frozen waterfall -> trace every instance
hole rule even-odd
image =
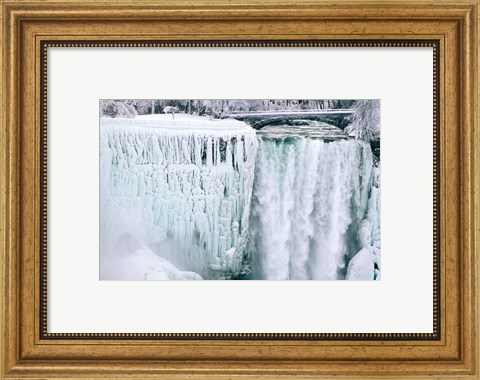
[[[317,138],[305,137],[305,128],[283,128],[273,127],[262,130],[257,156],[255,175],[252,217],[252,235],[251,250],[254,254],[254,278],[274,280],[306,280],[311,279],[324,280],[345,279],[347,275],[347,266],[350,260],[362,247],[361,240],[363,235],[367,252],[373,252],[373,239],[379,247],[379,229],[377,202],[368,199],[372,193],[372,180],[373,158],[369,143],[351,139],[336,139],[330,142],[320,134]],[[365,270],[374,277],[374,256]],[[352,271],[351,279],[367,279],[355,276]],[[374,226],[378,235],[372,237]]]
[[[100,278],[106,280],[185,280],[208,279],[315,280],[365,280],[380,279],[380,171],[368,143],[347,137],[339,128],[313,121],[307,125],[266,126],[257,132],[242,122],[230,120],[214,120],[186,115],[164,115],[126,119],[100,119]]]
[[[169,279],[192,278],[189,271],[194,272],[205,278],[226,278],[237,277],[245,271],[244,264],[249,232],[249,220],[257,142],[255,131],[242,122],[192,119],[177,120],[101,119],[100,134],[100,163],[101,167],[100,194],[100,219],[101,279],[118,279],[119,274],[111,269],[112,263],[134,256],[141,256],[142,264],[146,259],[155,269],[153,274],[145,272],[144,278],[164,278],[166,273],[177,273]],[[148,261],[152,252],[164,261]],[[185,275],[176,272],[187,271]]]

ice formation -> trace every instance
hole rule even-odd
[[[255,131],[242,122],[199,118],[184,119],[171,117],[159,119],[101,119],[100,132],[100,222],[101,266],[111,265],[112,260],[124,260],[123,264],[134,261],[138,263],[138,252],[143,252],[143,263],[146,250],[151,251],[165,262],[163,266],[173,265],[170,271],[192,271],[205,278],[229,278],[238,276],[248,269],[244,261],[249,233],[249,220],[257,142]]]
[[[377,189],[372,187],[373,156],[368,143],[353,139],[329,141],[325,136],[310,138],[301,133],[289,134],[285,128],[263,129],[257,155],[252,216],[252,252],[256,261],[254,277],[259,279],[280,280],[306,280],[311,279],[324,280],[345,279],[347,275],[347,265],[352,257],[357,257],[362,274],[368,272],[373,280],[374,268],[373,253],[366,258],[355,254],[365,245],[368,252],[373,252],[369,247],[379,242],[378,204]]]
[[[380,189],[380,166],[374,166],[372,176],[372,186],[368,202],[367,213],[360,226],[358,234],[358,240],[361,246],[361,250],[351,259],[348,266],[346,279],[351,280],[360,280],[371,279],[380,280],[381,275],[380,270]],[[371,274],[372,264],[375,272]],[[367,254],[369,258],[366,260]]]

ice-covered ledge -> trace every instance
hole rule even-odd
[[[102,127],[136,127],[159,128],[166,131],[173,131],[176,133],[183,131],[196,134],[203,134],[210,131],[216,134],[219,131],[226,131],[234,133],[240,133],[254,130],[244,122],[233,119],[210,119],[206,117],[186,114],[176,114],[174,117],[170,114],[156,114],[154,115],[140,115],[134,118],[101,118],[100,123]]]

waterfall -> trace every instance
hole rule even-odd
[[[269,280],[331,280],[340,279],[363,280],[380,278],[380,172],[368,143],[346,137],[340,129],[323,123],[312,122],[307,125],[266,127],[257,132],[242,122],[227,120],[213,120],[187,115],[179,115],[174,119],[169,115],[154,118],[116,119],[100,119],[100,278],[117,280],[234,279],[243,278]]]
[[[360,234],[363,219],[367,216],[372,185],[373,156],[369,144],[358,140],[337,140],[325,143],[323,139],[313,139],[299,135],[279,136],[272,134],[262,137],[259,144],[255,174],[252,217],[252,254],[256,262],[254,278],[274,280],[306,280],[311,279],[324,280],[345,279],[347,275],[347,263],[361,249]],[[371,266],[372,280],[374,262]],[[376,210],[372,210],[372,219]],[[373,245],[371,235],[369,243]]]
[[[101,170],[100,193],[100,241],[102,256],[105,260],[126,257],[147,250],[183,271],[192,271],[206,278],[225,278],[236,277],[244,271],[244,257],[248,240],[250,208],[257,141],[254,130],[243,123],[231,121],[159,120],[154,121],[102,119],[100,131],[100,160]]]

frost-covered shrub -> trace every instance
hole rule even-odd
[[[165,108],[164,106],[163,112],[166,113],[171,113],[172,115],[179,112],[179,108],[177,107],[170,106],[166,106]]]
[[[159,109],[158,105],[160,101],[151,99],[144,99],[140,100],[131,100],[126,102],[130,104],[136,109],[136,110],[139,115],[152,114],[154,114],[156,109]]]
[[[349,118],[350,124],[345,129],[345,133],[358,139],[361,139],[367,141],[372,141],[380,139],[380,100],[357,100],[352,107],[353,112]]]
[[[123,118],[132,118],[138,115],[133,105],[127,103],[123,101],[113,100],[100,100],[100,117]]]

